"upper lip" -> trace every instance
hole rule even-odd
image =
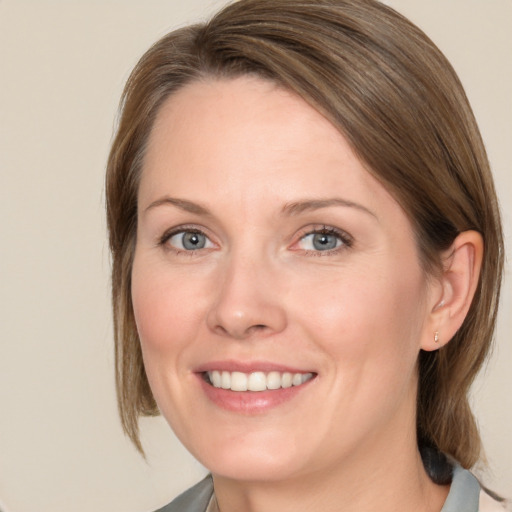
[[[309,369],[304,369],[278,363],[266,361],[246,361],[224,360],[217,361],[213,361],[202,364],[195,369],[195,373],[201,373],[218,370],[217,371],[239,372],[249,374],[255,372],[263,372],[267,373],[272,371],[295,373],[316,373]]]

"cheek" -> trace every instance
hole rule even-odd
[[[183,277],[175,276],[172,273],[158,270],[159,267],[151,264],[145,265],[136,256],[132,273],[132,297],[135,319],[144,354],[154,353],[160,357],[169,353],[173,353],[183,345],[185,339],[190,339],[198,324],[199,312],[201,308],[200,300],[201,294],[191,278],[183,284]]]
[[[424,323],[424,305],[425,283],[421,270],[417,268],[408,268],[392,262],[383,268],[372,269],[371,265],[365,266],[364,270],[347,273],[322,285],[311,286],[312,292],[305,301],[304,294],[294,294],[302,299],[296,310],[298,315],[303,311],[308,311],[305,325],[310,337],[322,343],[334,360],[350,367],[349,371],[356,372],[363,367],[375,366],[380,373],[393,373],[398,368],[414,368],[419,350],[419,344]]]

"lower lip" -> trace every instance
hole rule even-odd
[[[311,384],[314,378],[298,386],[294,386],[287,388],[281,388],[276,390],[272,390],[253,392],[249,391],[239,392],[217,388],[205,381],[202,374],[198,374],[202,388],[207,397],[216,405],[223,409],[230,411],[248,415],[262,413],[286,403],[292,400]]]

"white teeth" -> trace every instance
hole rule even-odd
[[[215,370],[207,372],[210,383],[215,387],[239,392],[248,391],[257,391],[274,390],[282,388],[287,388],[303,384],[313,377],[313,373],[296,373],[271,371],[267,375],[263,372],[255,372],[248,374],[240,372],[232,372]]]
[[[222,385],[222,379],[221,374],[219,371],[215,370],[216,371],[210,372],[210,379],[212,383],[215,387],[220,388]]]
[[[293,386],[297,386],[301,384],[302,384],[302,375],[297,373],[293,375],[292,382]]]
[[[282,387],[284,388],[288,388],[292,386],[293,376],[291,373],[287,372],[284,372],[282,376]]]
[[[249,375],[248,382],[248,390],[253,391],[263,391],[267,389],[266,375],[262,372],[254,372]]]
[[[231,373],[226,371],[223,371],[221,374],[221,387],[224,389],[230,389],[231,387]]]
[[[274,372],[270,372],[267,376],[267,389],[273,390],[281,388],[281,374],[276,371],[272,371]]]
[[[248,387],[248,382],[247,375],[243,373],[239,372],[232,372],[231,375],[231,390],[236,391],[247,391]]]

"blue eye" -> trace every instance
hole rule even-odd
[[[340,234],[332,230],[323,230],[309,233],[302,237],[298,244],[301,249],[307,251],[318,251],[323,252],[335,250],[344,245],[350,246],[350,242]]]
[[[166,242],[176,249],[180,250],[191,251],[212,247],[213,245],[206,235],[204,233],[197,231],[180,231],[168,237]]]

